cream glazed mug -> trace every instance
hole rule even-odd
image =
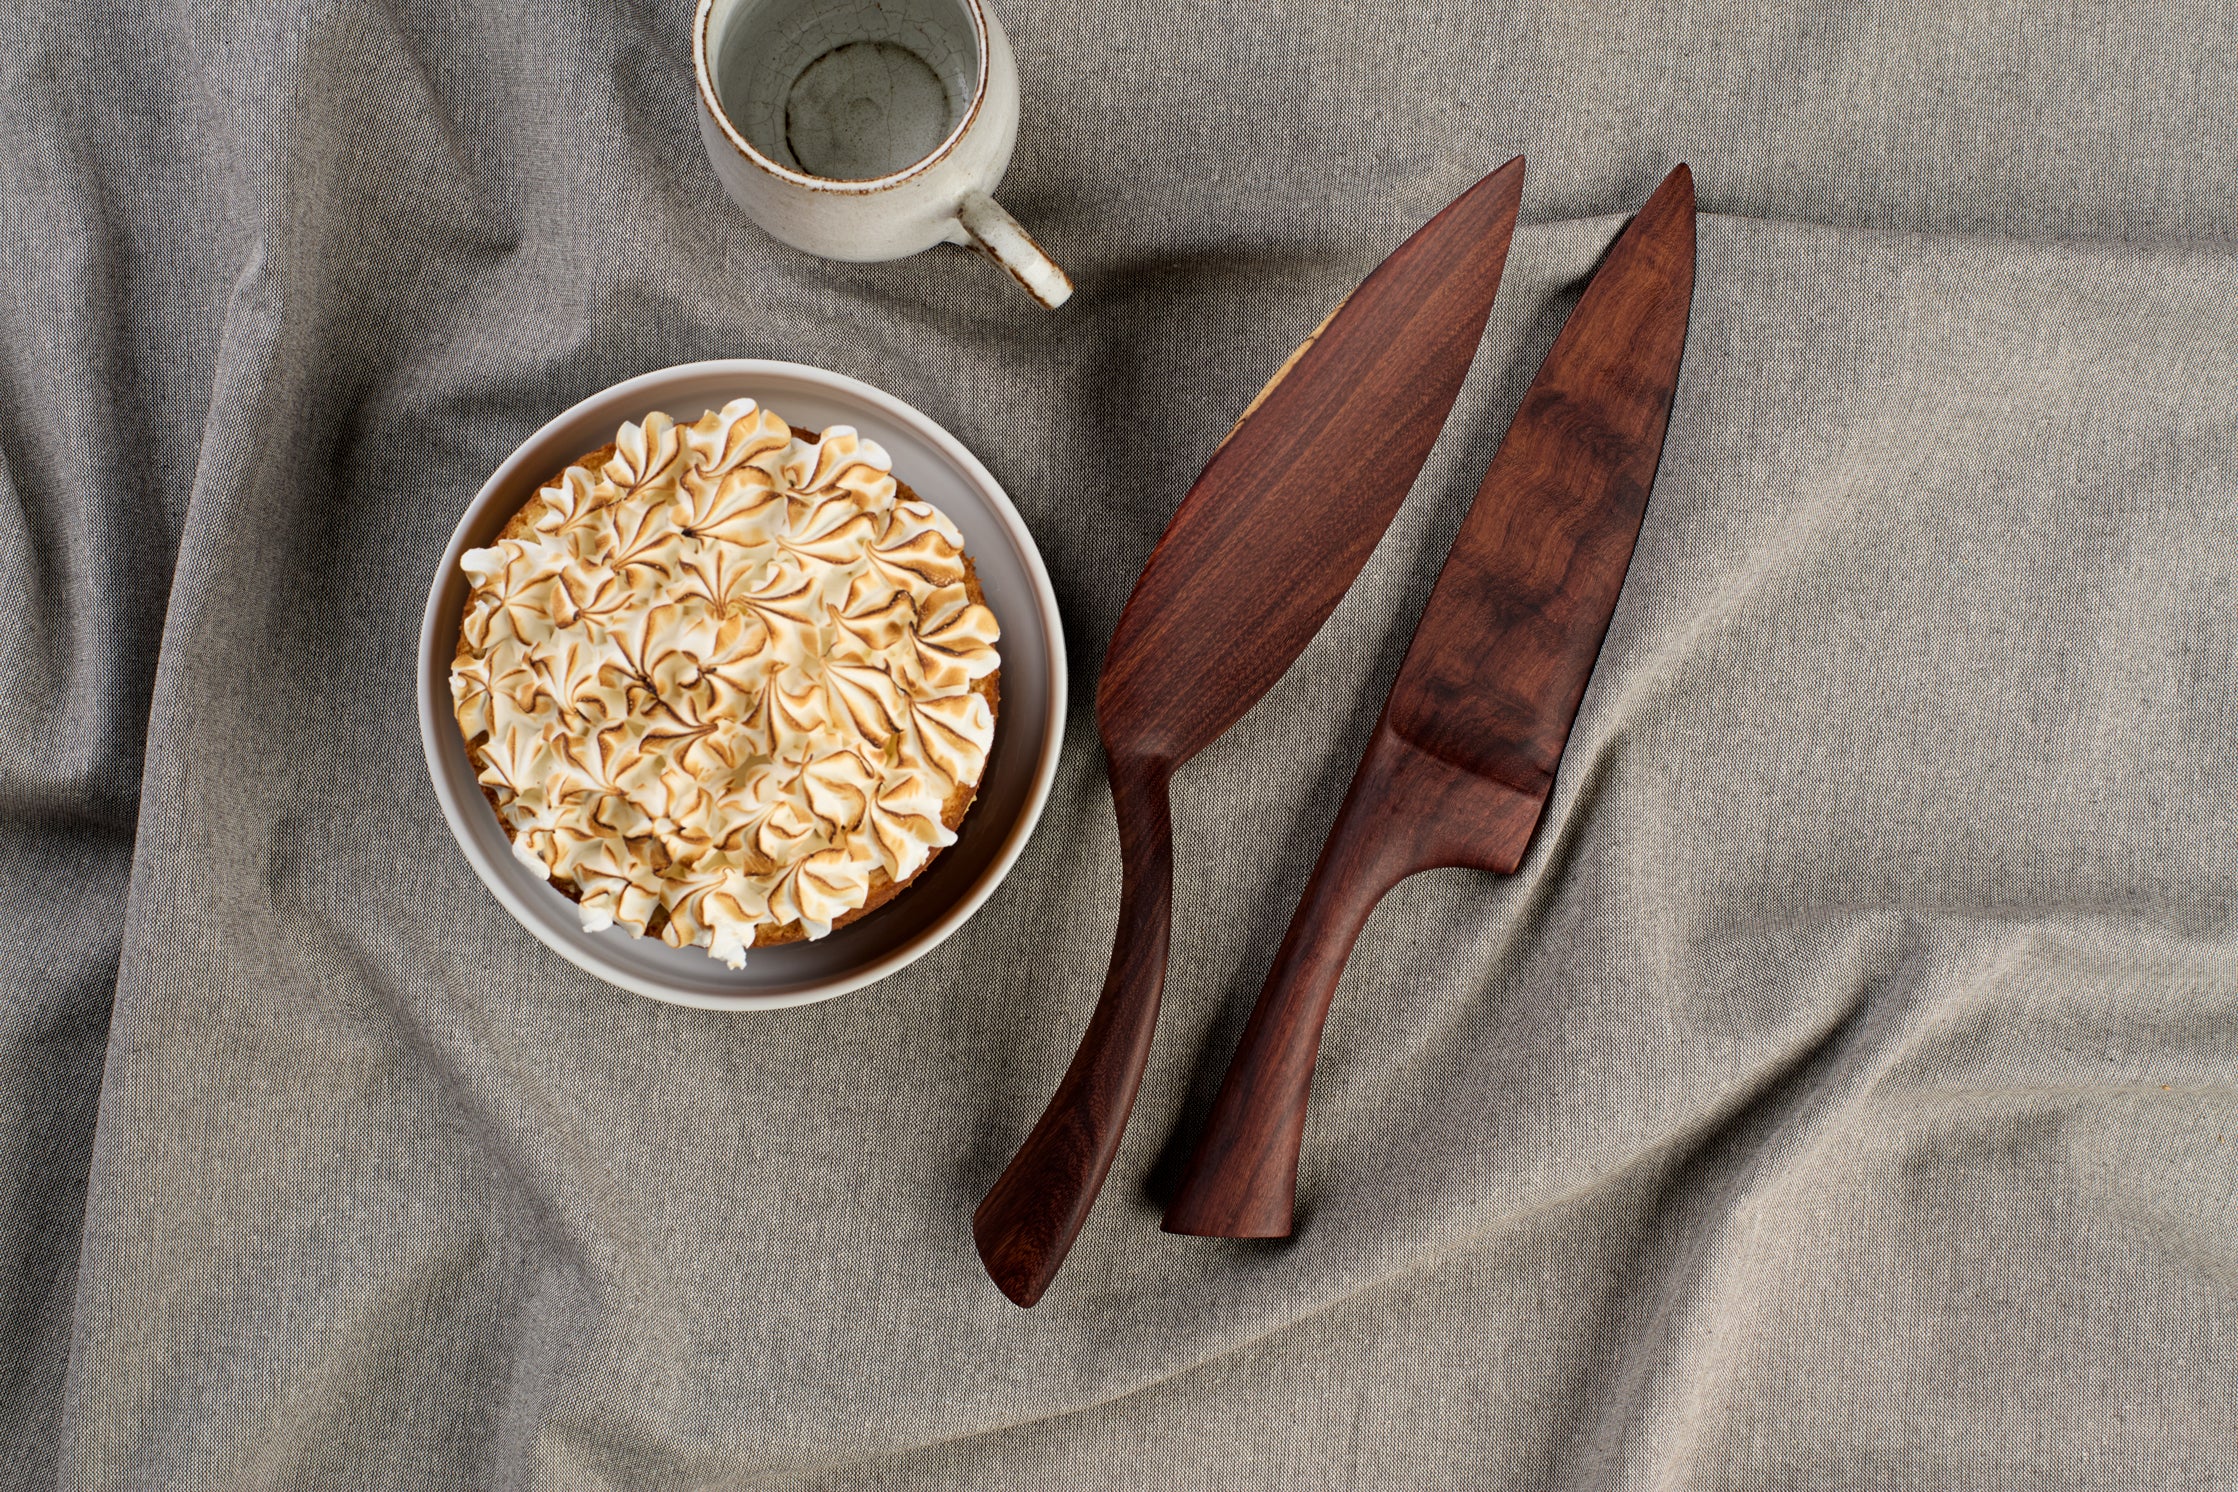
[[[783,243],[823,257],[851,261],[897,260],[943,242],[974,247],[999,264],[1038,302],[1054,309],[1072,294],[1068,277],[990,194],[1009,164],[1020,118],[1016,66],[1004,31],[982,0],[698,0],[693,39],[700,130],[711,164],[729,196],[761,227]]]

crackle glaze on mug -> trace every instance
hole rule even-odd
[[[768,233],[795,248],[837,260],[870,261],[906,257],[943,242],[974,247],[1004,267],[1037,301],[1054,308],[1072,293],[1065,274],[990,195],[1009,164],[1020,120],[1016,66],[1006,35],[981,0],[699,0],[693,39],[700,130],[711,164],[728,194]]]

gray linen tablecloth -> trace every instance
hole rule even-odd
[[[776,247],[719,197],[694,134],[684,1],[310,0],[10,5],[0,31],[0,868],[0,1483],[29,1488],[1463,1487],[1476,1488],[2194,1488],[2238,1486],[2238,605],[2238,20],[2225,0],[1555,3],[1007,3],[1027,118],[1005,197],[1081,287],[1053,316],[965,254],[842,267]],[[1055,799],[1018,870],[963,933],[902,975],[826,1006],[749,1019],[674,1010],[602,986],[531,941],[483,891],[444,829],[416,742],[410,671],[420,604],[448,531],[485,474],[551,413],[625,375],[724,354],[794,358],[871,380],[928,411],[987,461],[1033,526],[1063,602],[1077,687]],[[1443,872],[1405,884],[1367,929],[1328,1030],[1292,1242],[1247,1246],[1163,1237],[1154,1224],[1447,544],[1522,388],[1620,217],[1682,158],[1702,188],[1700,287],[1661,480],[1543,829],[1520,876]],[[1281,686],[1177,782],[1178,918],[1165,1023],[1127,1145],[1065,1275],[1029,1314],[981,1277],[966,1220],[1060,1074],[1101,980],[1116,903],[1116,843],[1088,706],[1103,647],[1147,549],[1230,419],[1332,302],[1440,203],[1518,150],[1531,159],[1524,216],[1493,323],[1449,430],[1359,586]]]

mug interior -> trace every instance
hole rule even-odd
[[[983,75],[982,32],[973,0],[720,0],[712,7],[705,44],[714,93],[737,135],[781,170],[821,179],[857,182],[897,175],[945,149],[967,121]]]

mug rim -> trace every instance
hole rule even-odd
[[[732,146],[756,167],[784,181],[818,191],[863,195],[890,189],[924,173],[948,157],[979,117],[990,79],[990,40],[983,0],[954,0],[965,8],[972,27],[977,55],[976,79],[969,104],[959,122],[933,150],[901,170],[878,177],[850,181],[818,177],[783,166],[753,146],[732,123],[714,87],[706,43],[716,0],[698,0],[693,29],[693,58],[695,83],[701,103]]]

